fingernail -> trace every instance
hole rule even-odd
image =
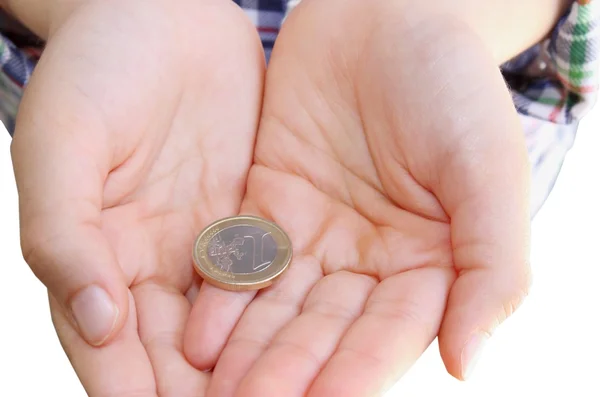
[[[482,332],[477,332],[471,336],[471,337],[463,349],[461,356],[461,374],[463,381],[470,377],[480,357],[485,345],[489,339],[487,334]]]
[[[118,309],[106,291],[100,287],[92,285],[79,292],[73,299],[71,303],[71,309],[75,320],[82,336],[88,343],[96,346],[100,345],[107,339],[115,325],[118,317]]]

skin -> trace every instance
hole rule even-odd
[[[528,163],[520,125],[497,65],[545,36],[567,2],[537,0],[522,8],[514,2],[493,2],[487,7],[457,7],[440,0],[435,14],[409,2],[304,1],[286,21],[271,59],[263,94],[264,60],[255,28],[229,0],[56,2],[52,16],[30,10],[31,3],[8,1],[9,10],[49,39],[48,45],[22,100],[12,150],[20,202],[22,244],[25,260],[48,289],[52,315],[59,338],[89,396],[159,395],[164,396],[379,396],[409,368],[436,336],[449,374],[464,380],[472,353],[467,347],[474,336],[488,338],[525,298],[530,282],[528,262]],[[254,214],[276,221],[293,238],[294,262],[277,284],[261,292],[234,294],[201,283],[194,273],[189,252],[194,238],[210,221],[237,213]],[[118,317],[106,336],[86,340],[69,310],[74,296],[90,284],[106,289],[118,309]],[[484,16],[524,17],[540,10],[547,11],[519,35],[497,34],[502,24]],[[106,20],[118,28],[106,30]]]
[[[161,0],[122,2],[89,3],[76,10],[65,24],[53,34],[23,98],[11,150],[19,193],[24,257],[49,290],[52,316],[60,340],[86,390],[90,396],[170,395],[195,396],[206,387],[209,376],[190,365],[182,353],[183,331],[199,282],[193,270],[189,251],[194,238],[211,220],[238,213],[251,160],[261,102],[264,65],[262,49],[254,27],[234,4],[228,1],[189,2],[178,7]],[[119,308],[119,317],[107,339],[83,340],[69,308],[74,296],[90,283],[106,289]],[[107,32],[104,20],[118,27]],[[222,37],[220,42],[205,39],[214,36]]]

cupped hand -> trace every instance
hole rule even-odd
[[[239,7],[229,0],[183,1],[88,1],[76,9],[64,23],[53,32],[22,100],[12,150],[20,201],[23,254],[33,271],[49,289],[52,317],[61,342],[89,396],[197,396],[204,393],[209,377],[189,364],[182,351],[183,330],[199,283],[191,263],[191,245],[198,232],[210,221],[238,213],[251,160],[262,97],[264,58],[256,31]]]
[[[486,46],[460,21],[387,2],[341,1],[305,1],[292,13],[284,25],[271,58],[256,149],[241,213],[258,215],[275,221],[291,236],[295,255],[289,270],[272,286],[259,292],[226,292],[204,284],[191,314],[184,344],[185,353],[197,368],[215,368],[207,397],[380,396],[399,379],[438,335],[442,358],[451,374],[463,380],[472,368],[478,353],[496,327],[518,306],[529,288],[528,247],[528,161],[519,121],[501,75]]]

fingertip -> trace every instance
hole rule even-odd
[[[209,333],[211,327],[205,327],[192,317],[204,317],[201,315],[195,316],[191,315],[184,332],[184,336],[183,351],[189,363],[196,368],[202,371],[207,371],[213,368],[223,346],[218,346],[209,342],[212,339]]]
[[[517,282],[513,279],[491,269],[475,269],[464,273],[457,279],[451,291],[445,316],[439,334],[439,342],[440,354],[448,373],[462,382],[471,378],[485,349],[487,343],[497,328],[518,308],[525,298],[529,284],[528,279],[521,283]]]
[[[460,364],[460,372],[459,379],[464,381],[468,379],[475,369],[480,358],[484,350],[486,344],[489,339],[490,335],[484,331],[475,331],[469,338],[461,351]]]

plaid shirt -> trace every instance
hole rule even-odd
[[[521,118],[525,133],[532,167],[532,212],[536,213],[548,196],[559,173],[563,161],[574,140],[579,120],[589,111],[596,101],[600,73],[598,66],[600,51],[600,0],[576,0],[554,28],[549,38],[529,49],[500,67],[512,94],[515,107]],[[11,134],[14,129],[15,117],[22,93],[40,56],[43,44],[0,10],[0,119]],[[268,60],[283,20],[301,0],[234,0],[246,13],[257,28]]]

